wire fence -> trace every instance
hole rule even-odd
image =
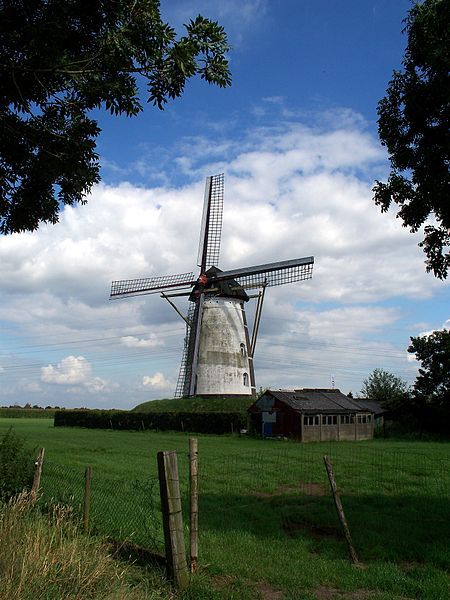
[[[89,528],[92,533],[99,533],[117,541],[133,543],[158,553],[162,553],[164,548],[162,525],[159,507],[159,487],[158,478],[150,475],[146,478],[126,479],[118,475],[105,474],[99,469],[93,469],[89,507]],[[82,520],[84,508],[85,486],[85,469],[78,467],[72,467],[45,460],[42,477],[40,502],[44,505],[58,503],[71,506],[75,514]]]
[[[275,447],[276,442],[269,442],[259,452],[242,452],[214,457],[202,454],[201,443],[199,451],[199,505],[200,539],[212,529],[221,529],[225,522],[238,524],[245,521],[246,526],[257,530],[263,517],[260,508],[270,502],[273,515],[288,501],[307,518],[315,519],[321,510],[334,515],[329,484],[323,461],[324,453],[330,456],[341,496],[351,525],[359,523],[368,509],[386,526],[393,520],[398,519],[398,507],[404,505],[410,519],[450,517],[450,457],[443,452],[436,454],[409,452],[402,449],[383,450],[359,444],[330,444],[329,448],[321,444],[300,444],[294,448]],[[160,509],[159,486],[156,470],[147,477],[127,478],[94,468],[90,499],[90,530],[120,541],[129,541],[158,553],[164,552],[164,539]],[[44,464],[41,486],[41,503],[55,502],[69,504],[81,516],[83,512],[85,473],[82,467],[69,467],[47,459]],[[177,454],[186,534],[188,529],[189,497],[188,456],[187,452]]]

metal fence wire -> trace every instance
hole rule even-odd
[[[294,449],[282,447],[280,442],[280,448],[253,452],[243,452],[215,457],[202,454],[201,445],[199,451],[199,507],[200,539],[208,529],[221,527],[224,522],[242,519],[248,525],[259,526],[261,502],[270,502],[275,512],[287,499],[299,511],[304,510],[305,518],[314,518],[315,508],[326,507],[332,516],[334,510],[327,476],[323,461],[323,454],[329,455],[333,464],[336,479],[350,525],[362,518],[367,509],[378,515],[381,523],[387,524],[398,513],[391,508],[402,503],[413,508],[408,518],[419,518],[425,513],[430,520],[430,503],[442,519],[442,514],[450,515],[450,459],[442,453],[440,458],[424,453],[413,453],[402,450],[383,450],[357,444],[352,446],[332,444],[324,451],[324,445],[306,444]],[[120,541],[129,541],[158,553],[164,552],[164,539],[160,509],[159,484],[156,473],[151,473],[146,477],[126,479],[94,468],[90,495],[90,530]],[[82,516],[85,484],[85,472],[83,467],[66,466],[47,459],[44,463],[41,485],[41,503],[57,502],[70,505],[76,514]],[[186,534],[189,520],[189,497],[188,452],[177,454]]]
[[[103,473],[94,469],[91,484],[89,519],[89,528],[92,533],[98,533],[118,541],[127,541],[159,553],[164,550],[164,542],[160,509],[158,477],[150,475],[146,478],[125,479],[121,477]],[[71,506],[73,511],[81,520],[83,515],[85,487],[85,470],[81,467],[71,467],[51,461],[45,461],[42,475],[40,502],[44,505],[56,503]]]

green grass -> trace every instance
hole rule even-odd
[[[200,483],[200,568],[185,599],[227,599],[282,598],[286,600],[312,600],[316,598],[372,598],[380,600],[443,600],[449,598],[450,540],[449,498],[450,478],[449,443],[384,441],[312,444],[205,435],[199,437]],[[162,550],[157,480],[156,453],[161,450],[177,450],[185,515],[187,511],[188,435],[180,433],[128,432],[53,427],[51,421],[17,419],[13,427],[35,447],[46,446],[46,456],[42,482],[45,495],[73,495],[75,503],[81,501],[84,467],[89,464],[94,470],[92,497],[95,529],[130,539],[156,550]],[[331,456],[345,511],[356,549],[364,569],[355,569],[350,563],[329,490],[322,458],[325,453]],[[0,436],[12,420],[0,420]]]
[[[254,402],[254,398],[232,397],[194,397],[190,398],[161,399],[145,402],[136,406],[133,410],[137,412],[241,412],[245,413],[248,407]]]

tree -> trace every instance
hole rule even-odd
[[[404,226],[415,232],[425,223],[424,237],[420,244],[426,255],[426,269],[441,279],[446,279],[450,265],[450,254],[447,249],[450,244],[450,170],[450,0],[426,0],[420,4],[415,4],[405,20],[408,39],[403,62],[404,71],[395,71],[387,89],[387,94],[378,104],[378,129],[381,143],[388,148],[391,170],[387,184],[377,181],[373,189],[375,202],[385,213],[393,202],[399,206],[397,217],[401,218]]]
[[[95,150],[100,128],[90,113],[93,109],[104,108],[112,114],[133,116],[142,111],[138,88],[139,83],[146,82],[149,102],[162,109],[167,101],[180,96],[188,79],[196,75],[208,82],[224,87],[231,83],[226,54],[229,49],[226,33],[220,25],[200,16],[185,25],[186,35],[177,39],[174,29],[161,20],[159,0],[96,0],[90,3],[79,0],[4,0],[0,6],[0,230],[3,234],[36,229],[41,222],[57,223],[60,206],[86,202],[85,196],[100,178],[98,157]]]
[[[450,331],[445,329],[435,331],[427,335],[416,337],[411,337],[411,344],[408,348],[408,352],[415,354],[417,360],[421,362],[418,375],[414,384],[414,388],[415,394],[425,399],[425,401],[438,407],[446,407],[450,410]]]
[[[406,382],[399,377],[381,368],[376,368],[363,383],[361,393],[364,397],[381,403],[383,407],[393,411],[399,410],[403,405],[407,399],[408,395],[408,386]]]

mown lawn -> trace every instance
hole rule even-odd
[[[449,443],[375,441],[302,445],[291,442],[256,440],[236,437],[198,436],[200,468],[200,567],[185,598],[200,599],[223,599],[306,600],[336,598],[392,600],[449,598],[450,538],[449,500],[450,480]],[[177,450],[182,490],[187,503],[188,434],[176,433],[130,432],[56,428],[48,420],[0,419],[0,435],[11,425],[35,447],[46,446],[46,460],[42,481],[44,495],[67,499],[72,496],[75,503],[81,501],[84,467],[91,464],[94,471],[92,494],[94,529],[133,540],[154,550],[162,550],[157,480],[156,453],[161,450]],[[324,453],[331,456],[355,547],[364,568],[357,569],[351,565],[330,494],[322,459]]]

